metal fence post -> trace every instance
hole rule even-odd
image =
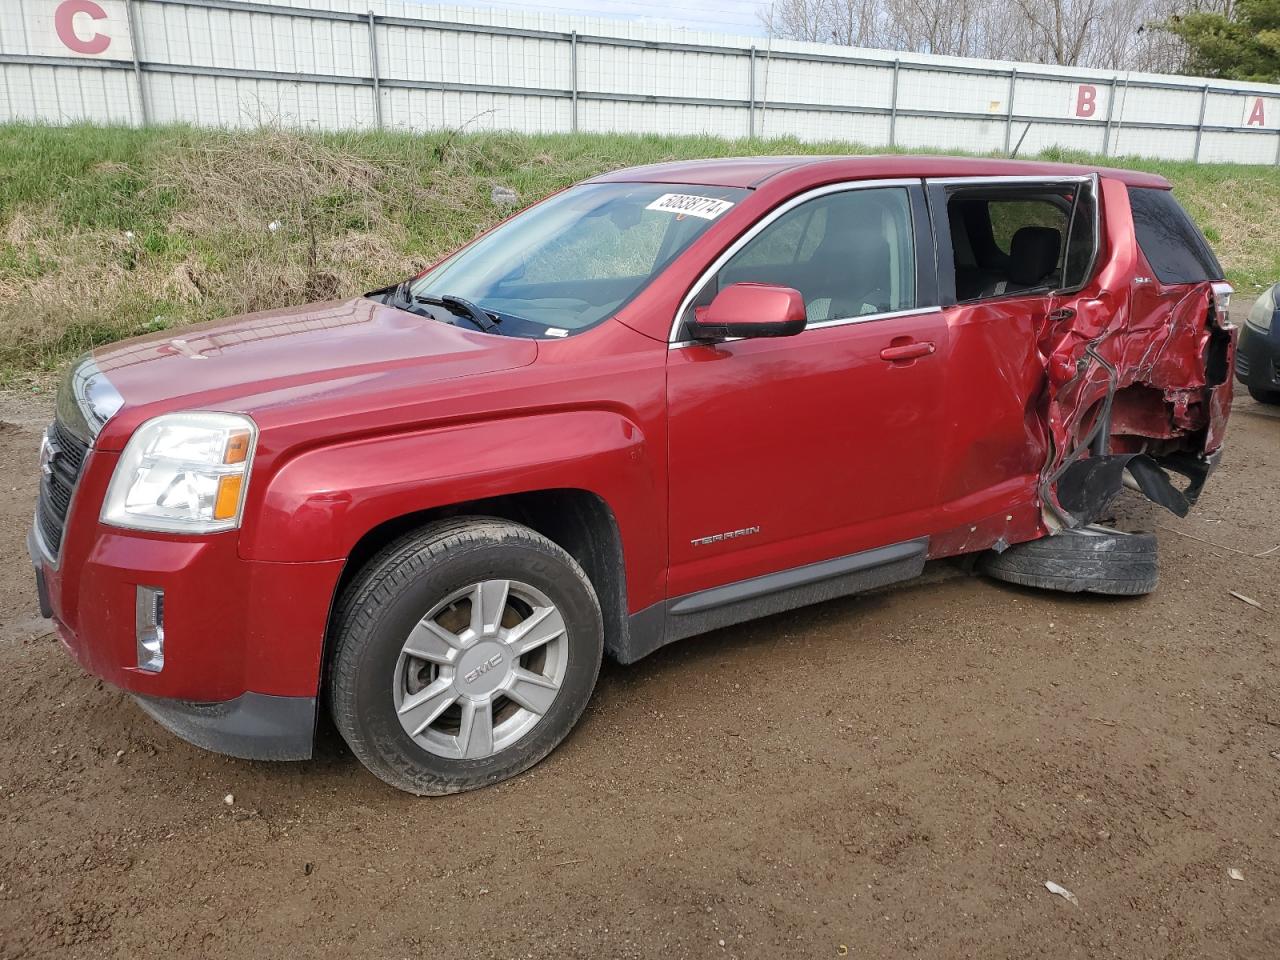
[[[1120,109],[1116,116],[1113,128],[1114,134],[1114,140],[1117,145],[1117,150],[1120,140],[1120,133],[1122,129],[1123,119],[1123,109],[1127,96],[1127,91],[1130,77],[1128,72],[1126,72],[1121,92]]]
[[[129,29],[134,73],[136,81],[142,122],[142,126],[148,126],[150,122],[150,116],[139,50],[140,38],[137,26],[138,22],[134,7],[133,0],[125,0],[126,14]]]
[[[579,126],[578,54],[578,33],[575,29],[570,35],[571,71],[571,131],[577,133]]]
[[[376,38],[376,20],[375,15],[372,11],[368,11],[367,16],[370,57],[370,66],[372,74],[375,117],[378,129],[383,129],[383,113],[381,95],[381,87],[379,63]]]
[[[896,126],[898,107],[899,78],[901,62],[899,58],[895,57],[893,63],[893,68],[891,88],[891,97],[889,131],[889,144],[890,148],[896,147]]]
[[[749,53],[749,113],[748,140],[754,140],[755,134],[756,75],[756,57],[757,51],[755,45],[751,45]]]
[[[1010,153],[1012,142],[1012,133],[1014,118],[1014,101],[1017,72],[1017,68],[1011,68],[1009,77],[1008,96],[1004,149],[1006,156]]]
[[[1205,84],[1202,88],[1202,94],[1198,121],[1197,126],[1193,157],[1194,162],[1199,162],[1200,158],[1209,91],[1209,85]]]
[[[1117,82],[1117,77],[1113,75],[1110,84],[1110,91],[1108,101],[1108,107],[1104,131],[1104,137],[1102,153],[1104,157],[1108,156],[1110,147],[1112,124],[1115,109]]]

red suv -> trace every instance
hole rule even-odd
[[[1095,526],[1124,483],[1185,514],[1218,457],[1229,404],[1234,343],[1221,267],[1160,176],[1038,163],[930,157],[764,158],[665,164],[608,173],[559,193],[520,213],[412,280],[356,299],[271,312],[136,339],[99,350],[70,370],[41,453],[43,477],[30,545],[43,609],[85,669],[130,693],[163,725],[197,745],[247,758],[307,758],[322,698],[351,749],[381,779],[416,794],[447,793],[498,781],[533,765],[567,736],[591,695],[603,652],[629,664],[666,643],[751,618],[916,576],[927,559],[977,553],[995,576],[1061,589],[1140,594],[1156,584],[1150,538]]]

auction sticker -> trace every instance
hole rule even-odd
[[[733,202],[714,198],[691,195],[669,193],[662,195],[648,205],[646,209],[693,216],[710,220],[714,219],[733,206]]]

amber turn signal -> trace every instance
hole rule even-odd
[[[228,437],[224,459],[224,463],[229,464],[243,463],[247,459],[251,437],[249,431],[241,431],[232,434]]]
[[[218,482],[213,514],[215,520],[234,518],[238,512],[242,486],[243,474],[221,476]]]

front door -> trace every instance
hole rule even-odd
[[[802,292],[808,315],[807,330],[793,337],[672,345],[668,363],[670,526],[671,533],[669,595],[673,597],[921,536],[939,486],[937,450],[944,436],[945,411],[941,409],[942,372],[948,349],[946,327],[933,295],[932,247],[919,186],[870,186],[827,189],[786,204],[739,242],[691,299],[689,311],[706,305],[723,286],[748,281],[782,284]],[[928,253],[923,269],[917,260],[917,242]]]

